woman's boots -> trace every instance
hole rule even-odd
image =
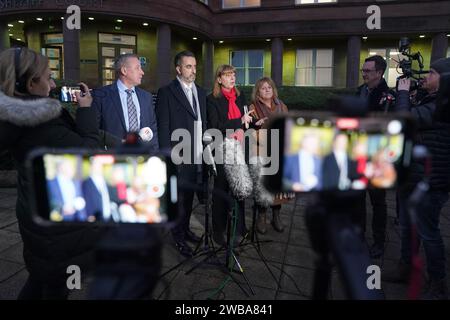
[[[259,210],[256,226],[257,232],[261,234],[265,234],[267,231],[267,209],[265,208],[259,208],[258,212]],[[284,231],[284,227],[280,217],[280,207],[272,207],[273,216],[272,223],[271,223],[274,229],[278,232],[282,232]]]
[[[273,214],[272,225],[275,230],[280,233],[284,231],[284,227],[280,217],[280,213],[281,209],[280,207],[272,207]]]
[[[266,222],[267,214],[267,209],[265,208],[259,208],[258,216],[256,226],[257,232],[261,234],[265,234],[267,231],[267,226]]]

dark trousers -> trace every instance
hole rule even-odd
[[[194,196],[197,192],[198,199],[203,198],[203,191],[199,190],[204,186],[202,171],[197,165],[181,165],[178,169],[178,179],[180,188],[178,196],[179,210],[180,219],[177,225],[172,230],[172,234],[176,242],[177,241],[184,241],[186,232],[189,230],[190,221]]]
[[[419,240],[423,245],[425,253],[427,265],[427,271],[430,278],[439,280],[445,278],[446,274],[446,265],[445,248],[439,227],[440,213],[449,196],[447,191],[435,190],[430,190],[425,196],[416,209],[417,215],[417,227],[419,236]],[[411,263],[412,249],[410,222],[409,213],[407,209],[407,202],[410,192],[400,191],[398,193],[399,219],[401,235],[401,254],[402,260],[406,263]]]
[[[230,194],[230,189],[225,175],[224,166],[220,164],[216,165],[217,171],[217,175],[214,181],[214,189],[220,191],[221,195],[217,194],[213,194],[212,201],[213,201],[212,208],[212,222],[213,232],[216,233],[222,234],[225,232],[227,224],[227,220],[229,212],[234,209],[232,205],[223,197]],[[245,201],[236,201],[239,208],[237,213],[237,217],[236,234],[244,236],[246,232],[245,219]],[[232,196],[228,196],[232,203],[234,203]]]
[[[68,296],[69,292],[66,283],[66,278],[62,277],[57,281],[51,283],[47,281],[43,281],[33,276],[29,276],[25,284],[21,290],[17,299],[20,300],[66,300]]]
[[[374,242],[382,245],[385,243],[387,216],[386,191],[382,189],[369,189],[367,192],[369,195],[371,203],[373,209],[372,226],[372,231]],[[366,193],[362,193],[359,206],[360,208],[360,215],[358,223],[361,227],[364,233],[366,228],[367,215],[366,202]]]

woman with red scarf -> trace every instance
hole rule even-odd
[[[225,137],[230,129],[234,133],[227,136],[230,138],[238,138],[243,136],[243,131],[252,121],[250,113],[244,113],[244,105],[246,105],[246,100],[244,96],[235,86],[236,76],[235,68],[230,65],[222,65],[217,69],[215,77],[213,92],[207,98],[208,128],[220,130]],[[228,211],[229,213],[232,209],[226,201],[221,197],[213,195],[212,216],[213,238],[215,242],[221,245],[225,245],[225,238],[224,234],[226,229]],[[229,186],[226,178],[223,164],[216,164],[217,174],[214,183],[214,188],[224,192],[229,193]],[[238,201],[239,209],[236,234],[244,237],[247,232],[245,225],[244,201]]]

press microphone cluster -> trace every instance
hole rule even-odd
[[[224,169],[229,186],[232,193],[238,200],[242,200],[251,196],[253,191],[253,182],[249,172],[248,166],[245,162],[244,152],[240,143],[240,142],[234,139],[225,138],[223,143],[224,165]]]

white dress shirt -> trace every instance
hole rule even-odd
[[[198,97],[197,89],[194,83],[187,84],[177,77],[178,81],[179,81],[184,92],[192,108],[193,108],[193,102],[195,98],[196,103],[196,107],[195,114],[197,115],[197,119],[194,123],[194,142],[195,140],[194,149],[194,154],[195,158],[194,160],[194,164],[202,164],[203,159],[202,157],[203,153],[203,149],[202,136],[203,136],[202,129],[202,121],[199,102]]]
[[[128,89],[123,83],[120,79],[118,80],[117,81],[117,87],[119,92],[122,108],[125,121],[126,129],[128,132],[129,130],[129,118],[128,113],[127,96],[127,92],[124,90],[128,90]],[[136,108],[138,124],[139,129],[140,127],[140,106],[138,98],[136,94],[135,87],[131,87],[133,88],[129,88],[133,91],[132,94],[132,99],[134,104]]]
[[[109,219],[111,215],[111,210],[110,199],[107,185],[105,180],[102,176],[96,175],[92,175],[91,178],[100,194],[102,199],[102,207],[103,211],[102,213],[104,220],[109,220]]]

